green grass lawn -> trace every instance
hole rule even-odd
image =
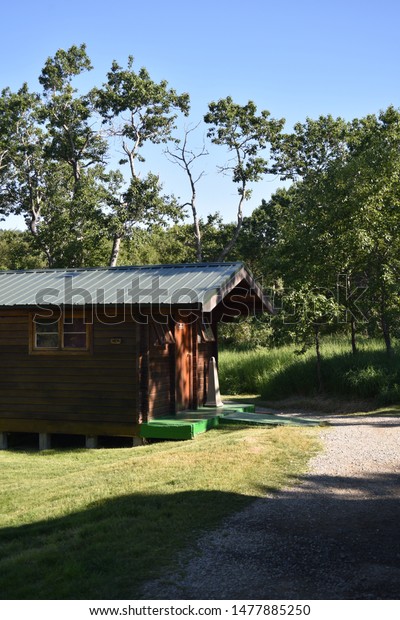
[[[0,590],[2,599],[127,599],[140,597],[141,583],[172,564],[176,554],[196,539],[200,532],[215,525],[231,513],[244,507],[249,501],[297,480],[305,470],[309,459],[319,448],[319,428],[268,428],[232,426],[211,431],[191,441],[161,442],[142,447],[89,450],[53,450],[43,452],[10,450],[0,452]]]

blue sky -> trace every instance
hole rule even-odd
[[[178,92],[189,92],[191,99],[191,123],[201,121],[209,102],[230,95],[237,102],[243,104],[252,99],[259,109],[268,109],[273,117],[286,117],[288,131],[295,122],[328,114],[349,119],[375,113],[391,104],[400,107],[400,49],[399,42],[400,4],[398,0],[364,1],[264,0],[222,0],[191,2],[156,0],[152,2],[87,0],[23,1],[3,3],[0,43],[1,73],[0,86],[16,89],[26,80],[33,89],[39,89],[37,78],[46,59],[60,49],[84,42],[95,69],[82,80],[82,89],[102,83],[113,59],[124,65],[130,53],[135,59],[135,67],[145,66],[154,80],[166,79]],[[202,159],[199,171],[205,167],[206,175],[198,185],[198,198],[201,215],[218,209],[227,221],[235,218],[236,190],[231,182],[216,173],[216,163],[224,164],[227,156],[220,147],[215,147],[207,160]],[[152,151],[145,165],[160,175],[166,192],[172,192],[184,199],[188,197],[186,179],[179,169],[166,161],[161,152]],[[278,179],[268,178],[253,188],[253,197],[246,207],[247,215],[280,184]],[[202,145],[203,128],[198,129],[193,147]]]

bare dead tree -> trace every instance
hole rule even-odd
[[[186,207],[190,207],[192,215],[196,252],[196,258],[197,262],[202,262],[202,242],[200,224],[198,216],[196,202],[197,198],[196,185],[200,179],[204,176],[205,172],[201,171],[196,177],[193,173],[193,164],[201,157],[208,155],[205,145],[197,152],[188,148],[188,143],[189,135],[198,127],[200,123],[195,126],[190,128],[186,128],[183,141],[172,151],[167,148],[165,152],[170,161],[180,166],[186,173],[189,183],[191,194],[190,200],[181,205],[182,208]]]

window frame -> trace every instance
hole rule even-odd
[[[53,312],[46,316],[42,316],[37,312],[31,312],[29,324],[30,328],[29,339],[29,353],[35,355],[51,355],[60,356],[79,355],[83,356],[92,354],[92,323],[88,320],[84,311],[76,310],[61,310],[58,312]],[[57,322],[58,343],[58,347],[38,347],[36,338],[37,336],[36,323],[35,319],[54,319],[54,322]],[[85,332],[77,332],[81,334],[86,333],[86,345],[84,348],[72,347],[64,347],[64,335],[74,333],[64,331],[64,323],[67,318],[84,319]]]

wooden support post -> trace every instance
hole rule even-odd
[[[40,451],[47,450],[51,449],[51,435],[48,433],[39,433],[39,449]]]
[[[204,406],[209,407],[218,408],[223,407],[223,403],[220,396],[219,380],[218,375],[217,367],[215,358],[211,356],[209,363],[208,391],[207,401]]]
[[[87,435],[86,438],[85,442],[87,450],[88,449],[94,449],[98,447],[98,438],[97,436],[93,436]]]
[[[6,432],[0,432],[0,450],[6,450],[8,447],[8,436]]]

